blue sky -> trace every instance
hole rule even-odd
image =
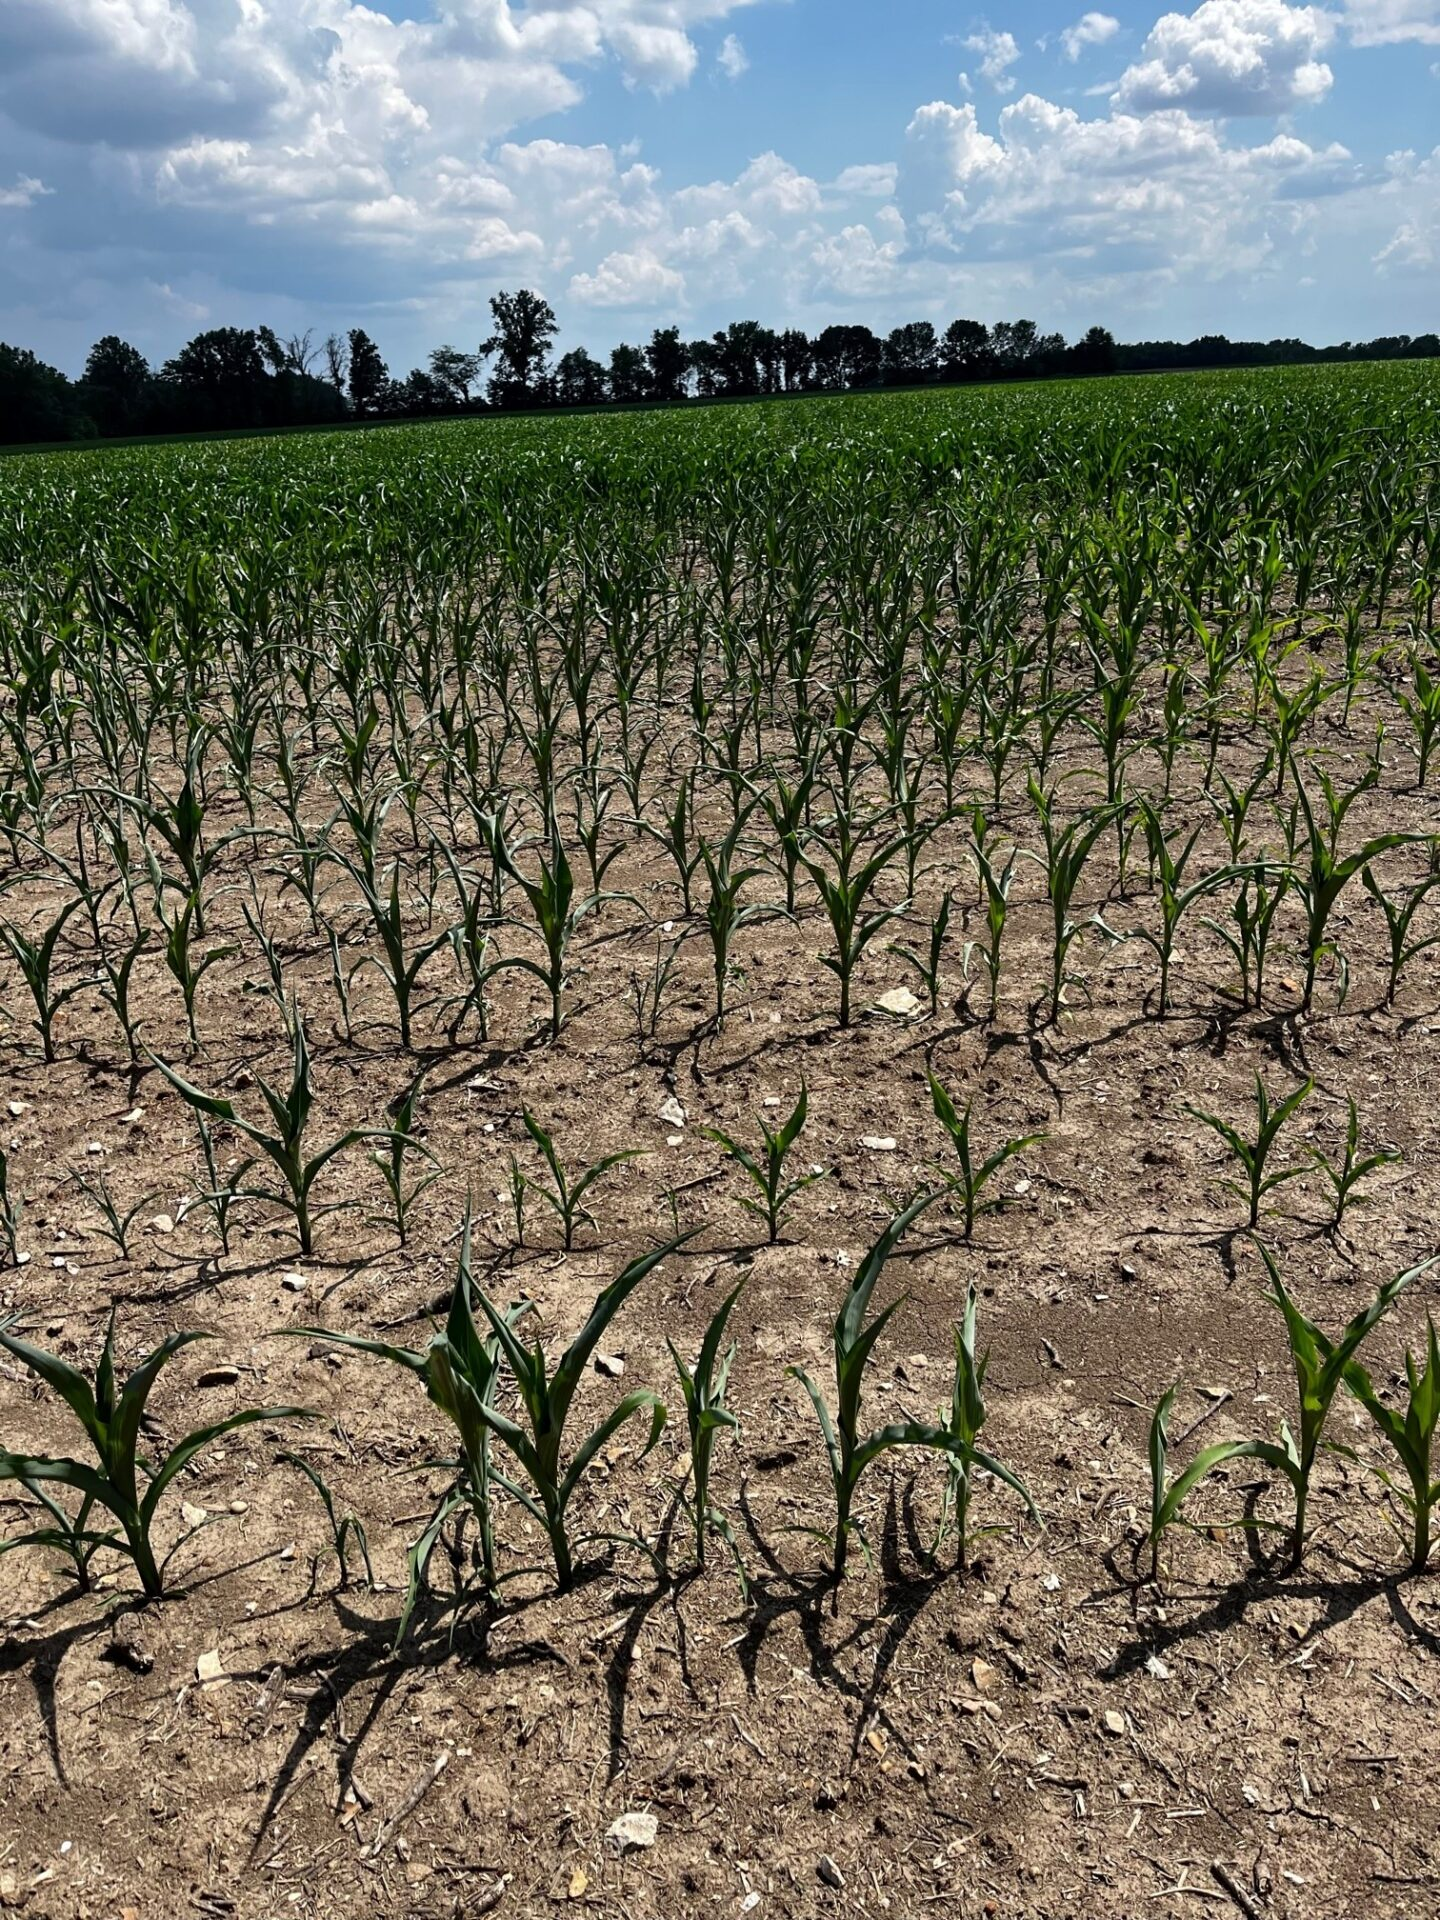
[[[367,326],[398,373],[443,340],[471,346],[487,331],[487,299],[498,287],[535,286],[555,303],[566,344],[608,347],[674,321],[694,335],[741,316],[816,328],[828,321],[1027,317],[1072,335],[1099,321],[1122,337],[1297,333],[1320,341],[1440,327],[1440,0],[1342,0],[1335,6],[1216,0],[1177,10],[1123,4],[972,8],[947,0],[404,0],[366,7],[349,0],[4,0],[0,7],[0,336],[75,371],[98,334],[118,330],[158,361],[204,325],[269,323],[283,333]]]

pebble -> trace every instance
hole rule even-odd
[[[897,1142],[895,1138],[887,1136],[869,1135],[863,1135],[860,1142],[861,1146],[872,1152],[894,1152],[897,1148]]]
[[[1102,1724],[1106,1733],[1115,1737],[1123,1736],[1126,1730],[1126,1723],[1124,1714],[1114,1709],[1107,1709],[1102,1716]]]
[[[282,1288],[293,1293],[303,1293],[306,1289],[308,1283],[305,1275],[292,1271],[283,1275],[281,1281]]]
[[[594,1360],[594,1370],[606,1378],[617,1379],[622,1377],[625,1371],[624,1359],[616,1355],[597,1353]]]
[[[845,1878],[839,1867],[828,1854],[822,1854],[817,1862],[817,1875],[822,1882],[836,1890],[842,1890],[845,1885]]]
[[[648,1849],[655,1844],[658,1834],[658,1817],[651,1812],[631,1811],[620,1815],[607,1830],[606,1838],[614,1842],[621,1853],[633,1849]]]
[[[170,1215],[162,1213],[156,1215],[150,1222],[151,1227],[158,1235],[170,1235],[174,1229],[174,1221]]]
[[[687,1116],[685,1108],[673,1094],[662,1101],[658,1109],[658,1118],[671,1127],[682,1127],[686,1124]]]

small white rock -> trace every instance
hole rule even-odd
[[[181,1511],[182,1518],[187,1526],[194,1529],[203,1525],[208,1517],[207,1510],[202,1507],[187,1502],[182,1504]]]
[[[894,1016],[909,1019],[923,1011],[922,1003],[907,986],[898,986],[880,995],[875,1003],[879,1009]]]
[[[197,1658],[196,1667],[197,1680],[205,1687],[221,1685],[227,1683],[228,1677],[224,1669],[222,1657],[217,1648],[202,1652]]]
[[[663,1100],[658,1109],[658,1117],[670,1127],[684,1127],[687,1118],[686,1110],[676,1097],[672,1095]]]
[[[604,1377],[615,1379],[621,1378],[625,1371],[625,1360],[617,1355],[597,1353],[594,1360],[595,1371]]]
[[[308,1283],[306,1276],[294,1271],[283,1274],[280,1285],[286,1290],[297,1294],[302,1293],[306,1290]]]
[[[151,1220],[150,1225],[157,1234],[168,1235],[174,1231],[174,1222],[171,1216],[164,1213],[159,1213]]]
[[[863,1135],[860,1144],[866,1149],[873,1152],[894,1152],[897,1148],[897,1142],[895,1138],[887,1136],[871,1135]]]
[[[633,1849],[648,1849],[655,1844],[658,1834],[658,1818],[652,1812],[630,1811],[619,1816],[607,1830],[607,1839],[613,1841],[621,1852]]]

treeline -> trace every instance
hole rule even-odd
[[[581,346],[553,357],[559,326],[550,304],[528,289],[491,298],[492,332],[474,351],[442,344],[404,378],[393,377],[375,342],[360,328],[316,342],[309,331],[282,340],[270,329],[213,328],[196,336],[172,359],[153,370],[138,350],[112,334],[96,343],[77,382],[29,352],[0,344],[0,442],[49,441],[452,415],[494,410],[583,407],[1093,375],[1115,372],[1440,356],[1440,337],[1399,335],[1317,349],[1296,338],[1244,343],[1213,334],[1190,340],[1117,344],[1106,328],[1094,327],[1074,344],[1025,320],[985,324],[960,318],[941,331],[925,320],[909,323],[882,337],[863,324],[833,324],[815,335],[740,320],[704,339],[684,340],[679,327],[657,328],[645,345],[621,343],[603,363]]]

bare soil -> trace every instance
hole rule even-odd
[[[302,1261],[279,1212],[243,1207],[227,1259],[203,1207],[177,1217],[200,1176],[194,1115],[154,1071],[127,1073],[112,1015],[88,988],[59,1016],[57,1063],[40,1063],[13,971],[0,1099],[31,1260],[0,1283],[41,1344],[91,1368],[113,1301],[126,1364],[177,1326],[215,1332],[170,1365],[151,1407],[168,1440],[245,1404],[306,1404],[323,1422],[246,1428],[201,1457],[162,1512],[173,1597],[137,1613],[124,1569],[81,1596],[51,1553],[0,1558],[0,1907],[54,1920],[384,1915],[885,1915],[1425,1917],[1440,1909],[1435,1791],[1440,1612],[1434,1578],[1413,1579],[1377,1480],[1337,1454],[1319,1466],[1313,1545],[1292,1572],[1281,1523],[1283,1492],[1245,1462],[1207,1482],[1165,1549],[1163,1585],[1147,1582],[1149,1411],[1177,1379],[1176,1435],[1274,1434],[1295,1403],[1282,1329],[1212,1136],[1185,1101],[1248,1125],[1256,1070],[1279,1092],[1311,1073],[1317,1086],[1281,1140],[1280,1163],[1341,1147],[1349,1094],[1368,1138],[1403,1151],[1333,1237],[1318,1178],[1280,1186],[1261,1225],[1292,1290],[1323,1327],[1338,1328],[1380,1280],[1434,1249],[1440,958],[1420,955],[1386,1008],[1380,916],[1355,881],[1336,920],[1351,968],[1343,1007],[1331,973],[1302,1015],[1294,957],[1275,958],[1264,1010],[1238,1008],[1232,963],[1196,916],[1182,925],[1171,1017],[1155,1018],[1153,953],[1086,934],[1064,1022],[1041,1018],[1048,954],[1042,874],[1022,865],[994,1023],[963,997],[959,952],[979,921],[958,827],[925,850],[922,905],[889,931],[916,948],[942,888],[958,889],[939,1017],[837,1024],[826,925],[813,906],[744,931],[726,1025],[712,1031],[708,947],[685,943],[653,1043],[638,1038],[627,991],[679,904],[662,854],[632,833],[606,884],[630,894],[587,923],[565,1033],[539,1040],[540,991],[516,972],[498,977],[489,1042],[447,1043],[438,1009],[417,1022],[424,1140],[443,1167],[401,1248],[362,1146],[323,1176],[317,1257]],[[503,1607],[449,1608],[443,1568],[405,1643],[394,1646],[407,1549],[443,1480],[444,1422],[400,1370],[273,1331],[315,1323],[420,1347],[452,1280],[466,1192],[476,1205],[476,1278],[497,1298],[533,1297],[547,1346],[563,1345],[606,1279],[679,1220],[703,1230],[635,1295],[603,1344],[677,1416],[646,1459],[640,1421],[610,1446],[576,1509],[581,1531],[642,1533],[665,1548],[672,1579],[622,1544],[591,1542],[575,1590],[557,1597],[536,1528],[502,1505]],[[876,1356],[868,1418],[931,1417],[949,1401],[952,1327],[973,1276],[990,1363],[986,1444],[1023,1474],[1048,1523],[1040,1532],[1001,1486],[981,1483],[969,1568],[927,1567],[944,1468],[916,1455],[887,1455],[861,1490],[873,1565],[857,1552],[838,1599],[825,1576],[829,1495],[818,1428],[790,1363],[828,1379],[830,1323],[856,1258],[950,1150],[931,1114],[926,1065],[974,1107],[980,1149],[1021,1132],[1047,1136],[998,1176],[1004,1202],[963,1246],[955,1216],[932,1207],[888,1268],[876,1303],[907,1295]],[[222,878],[252,874],[301,984],[320,1090],[316,1137],[384,1120],[417,1065],[397,1047],[389,990],[372,971],[356,980],[353,1043],[340,1032],[325,948],[256,849],[235,848]],[[192,1055],[177,991],[153,957],[142,964],[147,1042],[201,1085],[256,1111],[255,1074],[286,1075],[281,1025],[232,893],[215,899],[214,933],[244,944],[205,979]],[[692,1353],[716,1304],[743,1274],[732,1397],[743,1431],[717,1448],[716,1487],[750,1576],[747,1598],[723,1549],[690,1578],[682,1415],[663,1336]],[[779,1245],[757,1245],[738,1172],[699,1131],[787,1113],[803,1082],[812,1114],[798,1153],[833,1172],[796,1201]],[[627,1145],[647,1152],[601,1181],[571,1255],[534,1201],[517,1248],[508,1155],[539,1173],[520,1108],[540,1115],[572,1167]],[[0,1432],[16,1451],[81,1452],[65,1411],[10,1361],[0,1367]],[[319,1500],[282,1451],[302,1452],[366,1526],[380,1586],[341,1583]],[[1381,786],[1354,808],[1345,835],[1436,824],[1407,754],[1387,742]],[[1155,918],[1139,845],[1127,902],[1107,833],[1081,891],[1118,928]],[[103,1167],[124,1206],[150,1194],[122,1261],[70,1176]],[[1388,1382],[1440,1287],[1426,1275],[1373,1337],[1368,1362]],[[1349,779],[1362,771],[1376,712],[1362,700],[1343,734],[1322,717],[1311,742]],[[880,938],[868,952],[856,1007],[913,978]],[[634,1810],[657,1816],[655,1845],[622,1853],[607,1831]],[[1333,1436],[1382,1458],[1357,1405],[1340,1403]],[[587,1426],[622,1390],[592,1374],[575,1417]],[[41,919],[62,897],[37,880],[12,896]],[[1387,880],[1423,874],[1425,850],[1385,857]],[[1003,821],[1032,846],[1035,825],[1016,791]],[[422,976],[422,998],[453,985],[443,953]],[[366,937],[332,869],[330,910]],[[1205,816],[1191,767],[1179,819]],[[1249,772],[1254,745],[1234,740],[1224,764]]]

